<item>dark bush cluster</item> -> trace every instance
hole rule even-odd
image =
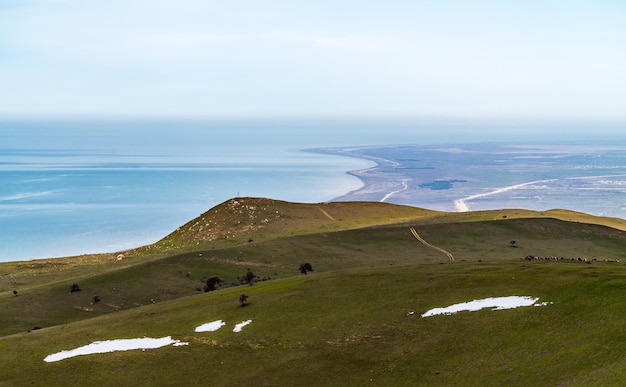
[[[204,292],[207,292],[216,290],[218,285],[222,282],[221,281],[218,276],[214,276],[206,279],[204,287]]]
[[[74,283],[75,284],[70,285],[70,292],[72,293],[77,292],[81,290],[78,284]]]
[[[308,271],[313,271],[313,269],[310,263],[306,262],[308,263],[305,263],[301,264],[299,269],[302,274],[306,275]]]
[[[257,276],[249,269],[248,268],[246,273],[243,277],[239,277],[240,284],[247,284],[252,285],[254,281]]]

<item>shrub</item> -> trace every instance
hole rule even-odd
[[[214,276],[207,279],[206,278],[206,283],[204,287],[204,291],[207,292],[216,290],[216,286],[221,283],[221,281],[218,276]]]
[[[240,279],[241,284],[246,283],[252,285],[254,280],[257,276],[249,269],[248,269],[244,277]]]
[[[308,271],[313,271],[313,269],[310,263],[307,262],[300,265],[299,269],[302,274],[306,275]]]

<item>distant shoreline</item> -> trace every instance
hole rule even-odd
[[[363,159],[374,163],[372,167],[345,172],[356,177],[363,183],[362,187],[336,197],[333,201],[369,201],[386,202],[448,212],[480,211],[507,208],[521,208],[540,211],[555,209],[566,209],[598,216],[606,216],[626,219],[626,167],[623,163],[624,145],[589,143],[585,144],[505,143],[493,143],[439,144],[423,145],[387,145],[306,149],[310,152]]]
[[[391,198],[395,193],[401,192],[407,189],[406,181],[411,179],[402,179],[399,184],[378,171],[381,167],[394,167],[399,165],[397,162],[379,157],[358,155],[345,150],[347,148],[314,148],[312,149],[303,149],[302,151],[307,152],[337,156],[347,157],[370,161],[374,163],[371,167],[362,169],[346,171],[347,174],[356,177],[362,182],[363,186],[332,199],[332,201],[369,201],[384,202]],[[359,147],[359,149],[364,149],[368,147]]]

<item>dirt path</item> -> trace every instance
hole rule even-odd
[[[421,237],[413,227],[411,227],[410,230],[413,236],[423,244],[428,247],[432,248],[444,254],[448,257],[449,261],[450,262],[454,262],[455,260],[453,255],[449,252],[443,249],[433,245],[429,243]]]
[[[329,213],[320,207],[317,208],[329,219],[333,221],[337,220],[336,219],[332,217]]]

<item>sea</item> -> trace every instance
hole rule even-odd
[[[553,207],[583,210],[601,215],[626,217],[626,141],[621,140],[622,127],[602,126],[605,135],[588,140],[589,125],[500,123],[421,121],[393,119],[180,119],[0,119],[0,261],[13,261],[121,251],[155,242],[202,213],[230,198],[247,196],[310,203],[338,200],[371,200],[453,211],[508,207],[546,209]]]

